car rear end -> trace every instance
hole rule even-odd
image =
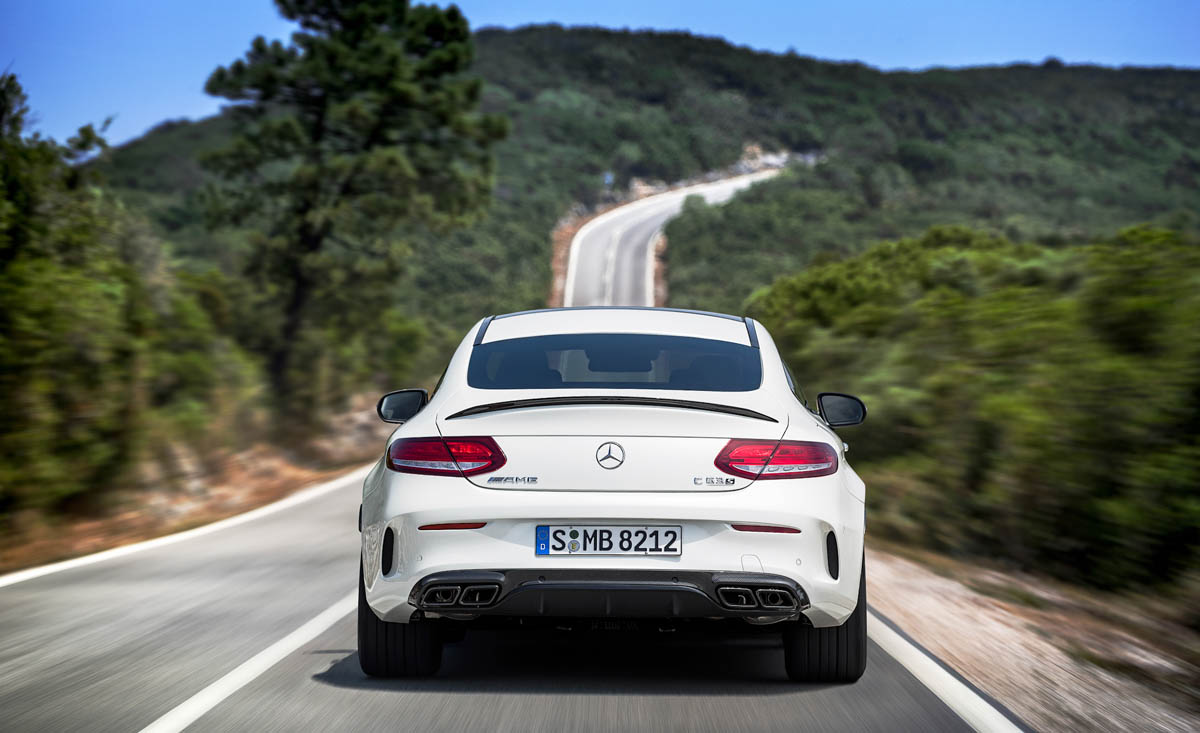
[[[843,623],[858,603],[863,537],[863,484],[844,461],[841,440],[793,397],[771,338],[752,321],[727,317],[629,309],[625,312],[572,310],[503,317],[479,324],[460,346],[430,404],[398,430],[364,486],[363,557],[365,597],[377,616],[387,622],[516,618],[739,618],[758,625],[789,622],[824,628]]]

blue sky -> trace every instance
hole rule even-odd
[[[684,29],[759,49],[783,52],[792,47],[799,53],[826,59],[859,60],[884,69],[993,64],[1058,57],[1070,63],[1200,66],[1200,0],[937,0],[826,0],[817,3],[804,0],[613,0],[580,2],[575,0],[462,0],[458,3],[474,26],[513,26],[545,22],[625,28]],[[201,117],[218,111],[219,101],[203,95],[202,84],[214,67],[240,57],[255,34],[282,39],[291,31],[268,0],[0,0],[0,67],[17,73],[27,91],[38,131],[65,140],[79,125],[115,116],[108,138],[118,143],[137,136],[164,119]]]

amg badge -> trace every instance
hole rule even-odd
[[[511,485],[536,485],[539,477],[533,476],[492,476],[487,481],[488,484]]]

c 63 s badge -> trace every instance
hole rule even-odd
[[[731,477],[693,477],[693,484],[697,486],[731,486],[736,483],[736,479]]]
[[[538,481],[538,477],[534,476],[494,476],[488,478],[487,483],[490,485],[536,485]]]

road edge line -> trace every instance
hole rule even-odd
[[[17,571],[0,576],[0,588],[52,574],[85,566],[198,537],[261,518],[317,498],[341,487],[345,483],[364,478],[375,463],[352,470],[328,481],[303,489],[269,504],[197,527],[129,544],[66,560]]]
[[[657,283],[655,279],[657,246],[661,237],[665,237],[664,227],[659,227],[651,236],[647,244],[647,253],[644,276],[644,288],[647,294],[646,307],[655,307],[657,291]]]
[[[872,608],[868,611],[868,637],[902,666],[974,730],[985,732],[999,731],[1012,732],[1031,730],[1017,716],[955,672],[909,637],[892,621]]]
[[[269,646],[184,701],[142,729],[142,733],[176,733],[183,730],[214,708],[267,671],[276,664],[318,636],[354,610],[357,602],[357,592],[351,592],[289,634]]]

